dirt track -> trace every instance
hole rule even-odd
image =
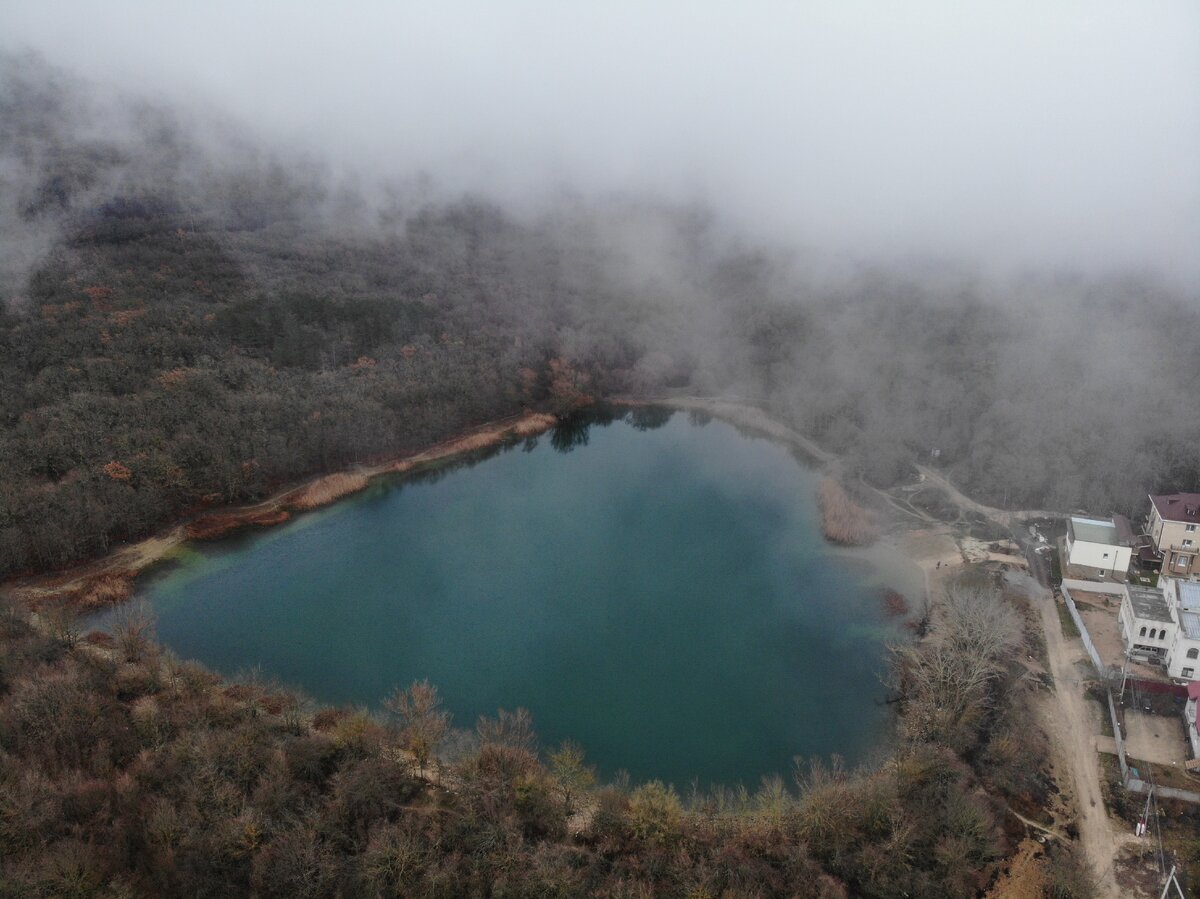
[[[980,503],[963,494],[947,479],[933,470],[915,463],[914,467],[930,482],[941,489],[953,503],[966,510],[980,514],[1007,528],[1011,528],[1021,521],[1031,519],[1063,517],[1063,513],[1044,510],[1003,510]]]
[[[1098,897],[1121,898],[1112,867],[1119,841],[1106,810],[1100,791],[1100,766],[1084,697],[1082,666],[1086,661],[1082,646],[1064,639],[1053,598],[1049,591],[1030,580],[1029,592],[1040,612],[1055,689],[1042,704],[1043,723],[1053,738],[1059,766],[1069,774],[1069,783],[1061,785],[1073,792],[1077,809],[1080,841],[1098,879]]]

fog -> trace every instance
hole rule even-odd
[[[3,17],[5,48],[29,48],[84,78],[166,102],[182,116],[228,115],[270,144],[309,155],[356,182],[422,176],[443,190],[481,193],[514,208],[541,207],[565,195],[591,197],[615,194],[700,204],[749,240],[836,260],[938,260],[1002,268],[1133,269],[1160,273],[1194,286],[1200,273],[1200,7],[1190,2],[803,3],[779,4],[478,2],[383,4],[76,2],[69,6],[8,0]]]
[[[1146,493],[1200,489],[1200,420],[1190,413],[1200,362],[1190,342],[1200,325],[1200,8],[1186,3],[820,4],[727,7],[548,4],[326,7],[75,3],[68,14],[20,1],[7,5],[0,42],[0,382],[18,387],[0,394],[0,574],[62,565],[154,531],[198,503],[256,501],[280,483],[430,445],[483,422],[533,409],[562,416],[599,398],[697,396],[754,404],[837,456],[846,479],[889,488],[915,481],[914,463],[932,462],[973,498],[1008,508],[1144,515]]]

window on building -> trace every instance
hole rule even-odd
[[[1147,632],[1147,628],[1145,626],[1141,627],[1139,632],[1139,636],[1144,637],[1145,637]]]
[[[1200,655],[1200,649],[1192,648],[1188,650],[1186,655],[1187,659],[1192,660],[1197,659]]]
[[[1192,668],[1182,668],[1181,675],[1183,678],[1190,679],[1193,677],[1194,669]]]
[[[1194,541],[1190,539],[1184,539],[1181,544],[1185,547],[1190,547],[1194,545]]]
[[[1195,532],[1197,529],[1197,525],[1193,524],[1186,524],[1185,527],[1185,531],[1190,533],[1191,532]]]

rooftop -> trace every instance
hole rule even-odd
[[[1133,586],[1127,586],[1126,591],[1129,597],[1135,618],[1170,623],[1174,622],[1169,605],[1162,591],[1157,589]]]
[[[1113,520],[1076,517],[1070,517],[1069,525],[1074,539],[1092,543],[1117,546],[1122,545],[1130,545],[1132,541],[1132,534],[1127,520],[1122,517],[1121,521],[1124,525],[1123,530],[1116,521],[1116,516]]]
[[[1150,499],[1162,520],[1191,523],[1200,523],[1200,494],[1194,493],[1179,493],[1167,495],[1150,495]]]
[[[1200,583],[1192,581],[1182,581],[1178,583],[1178,595],[1180,607],[1186,611],[1200,611]]]
[[[1187,611],[1180,612],[1180,623],[1185,636],[1193,640],[1200,640],[1200,613]]]

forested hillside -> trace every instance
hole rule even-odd
[[[1009,803],[1034,815],[1049,798],[1045,736],[1029,724],[1038,684],[1019,660],[1038,643],[1022,622],[1023,601],[964,583],[947,602],[942,639],[910,647],[896,659],[894,684],[903,709],[897,754],[883,766],[854,772],[821,763],[798,765],[794,779],[773,778],[754,790],[730,789],[689,796],[659,782],[598,784],[579,746],[540,747],[527,713],[503,713],[474,722],[451,722],[426,683],[396,691],[382,717],[351,709],[314,709],[298,695],[266,682],[227,683],[193,663],[181,662],[154,646],[148,620],[134,609],[106,633],[83,637],[68,618],[49,631],[31,626],[26,610],[0,599],[0,895],[11,896],[539,896],[788,896],[821,899],[972,896],[990,884],[1025,828],[1007,809]],[[1067,843],[1045,846],[1047,895],[1075,899],[1091,896],[1086,869]]]
[[[108,97],[28,58],[7,59],[0,80],[0,234],[4,235],[0,345],[0,576],[64,565],[148,532],[194,508],[254,499],[300,476],[417,448],[470,425],[526,408],[560,411],[588,396],[671,391],[745,396],[809,434],[878,484],[901,479],[936,447],[950,475],[980,499],[1010,507],[1138,511],[1148,489],[1196,489],[1200,423],[1186,406],[1200,363],[1187,338],[1200,331],[1200,302],[1146,275],[1098,281],[1059,273],[990,279],[934,263],[887,269],[822,263],[741,243],[704,211],[619,198],[602,204],[566,199],[550,208],[512,213],[489,203],[405,186],[353,187],[314,164],[257,148],[227,123],[194,121],[137,100]]]

